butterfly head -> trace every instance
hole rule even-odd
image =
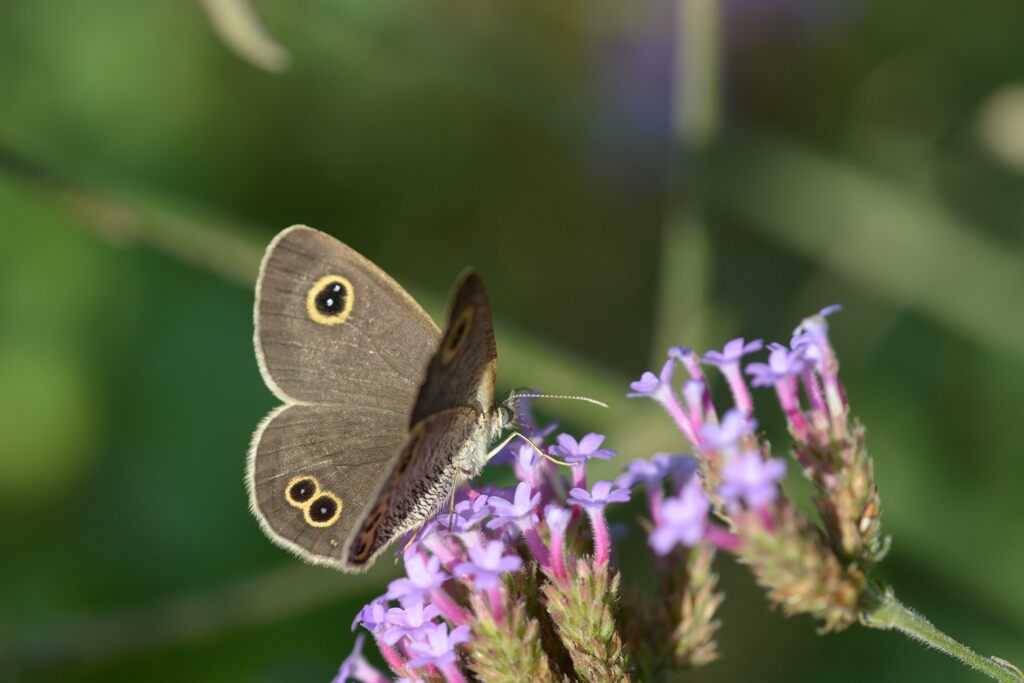
[[[521,397],[513,390],[505,400],[497,405],[494,412],[495,420],[499,431],[518,425],[523,409],[521,402]]]

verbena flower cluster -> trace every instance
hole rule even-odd
[[[880,507],[861,426],[851,420],[825,318],[839,307],[829,307],[800,323],[788,345],[770,343],[765,361],[742,364],[747,355],[763,351],[762,341],[734,340],[702,356],[689,349],[672,348],[658,375],[646,371],[627,396],[657,400],[678,427],[693,455],[659,455],[629,463],[615,481],[587,481],[587,461],[614,458],[600,434],[550,436],[555,427],[537,428],[523,406],[523,432],[553,456],[572,464],[569,472],[517,442],[495,459],[510,464],[519,483],[513,488],[463,487],[453,513],[444,510],[423,528],[404,553],[406,576],[391,582],[386,593],[363,608],[353,625],[371,633],[392,674],[402,681],[593,681],[660,680],[679,670],[705,664],[716,658],[716,612],[722,600],[711,564],[717,550],[732,553],[750,567],[771,601],[789,613],[804,612],[818,617],[824,630],[841,629],[856,621],[870,567],[884,555],[887,543],[878,530]],[[816,487],[815,503],[825,525],[818,527],[796,510],[780,490],[787,462],[773,456],[769,443],[758,431],[750,387],[772,389],[790,428],[793,458]],[[650,519],[643,521],[656,583],[644,589],[621,590],[605,509],[629,501],[632,491],[642,489]],[[334,681],[392,681],[362,658],[362,635]],[[715,367],[728,386],[732,404],[721,413],[713,401],[704,368]],[[675,382],[680,367],[688,374],[684,382]]]

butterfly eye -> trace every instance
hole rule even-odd
[[[285,488],[285,499],[292,505],[296,507],[302,507],[311,499],[319,493],[319,485],[315,478],[307,476],[300,476],[292,479]]]
[[[467,306],[460,314],[452,326],[441,348],[441,359],[443,364],[446,365],[450,362],[464,342],[472,325],[473,313],[473,306]]]
[[[335,325],[344,322],[349,316],[353,308],[355,295],[354,288],[348,279],[339,275],[328,275],[319,279],[309,290],[307,296],[307,311],[310,318],[315,322],[325,325]]]
[[[338,497],[330,493],[323,492],[310,502],[305,509],[305,516],[307,523],[315,527],[327,527],[333,525],[340,517],[342,509],[342,502]]]

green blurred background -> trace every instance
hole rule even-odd
[[[0,575],[0,681],[328,681],[351,648],[350,619],[398,570],[389,560],[359,578],[307,567],[266,541],[248,511],[241,473],[250,432],[275,402],[259,378],[251,346],[252,283],[263,247],[277,230],[299,221],[334,233],[396,276],[437,316],[454,275],[469,263],[485,274],[496,311],[503,384],[587,394],[612,402],[612,410],[548,404],[543,415],[576,432],[603,431],[624,460],[683,446],[654,403],[623,400],[628,381],[661,362],[666,345],[718,346],[735,335],[785,340],[798,318],[834,301],[846,305],[832,327],[854,411],[866,421],[893,548],[880,573],[905,601],[978,650],[1024,663],[1024,452],[1024,22],[1020,1],[725,0],[449,2],[259,0],[257,7],[269,31],[290,54],[289,68],[272,74],[231,51],[198,3],[6,0],[0,7]],[[745,570],[720,557],[725,590],[720,661],[688,677],[695,681],[979,680],[953,662],[895,635],[862,629],[818,638],[811,620],[773,613]],[[781,448],[786,443],[770,395],[763,394],[759,414]],[[255,58],[280,68],[280,52],[258,41]]]

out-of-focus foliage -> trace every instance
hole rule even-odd
[[[847,387],[866,425],[894,550],[881,569],[903,598],[949,632],[981,650],[1024,662],[1024,522],[1019,489],[1024,477],[1024,167],[1021,162],[1024,6],[1015,1],[724,0],[720,133],[701,154],[679,156],[672,139],[674,2],[467,3],[330,0],[257,2],[267,27],[292,57],[288,71],[272,75],[241,60],[220,41],[198,3],[9,1],[0,6],[0,539],[0,679],[16,681],[327,681],[351,647],[350,618],[395,570],[386,558],[366,578],[303,567],[265,540],[247,509],[241,471],[251,429],[274,402],[259,378],[251,348],[251,282],[261,248],[277,229],[300,221],[332,232],[386,268],[438,313],[451,280],[469,263],[485,274],[496,311],[503,384],[594,395],[613,404],[610,411],[555,404],[543,407],[568,429],[603,431],[626,458],[680,447],[655,410],[622,400],[628,381],[663,357],[662,338],[703,348],[739,335],[786,339],[792,321],[833,301],[846,304],[832,328]],[[808,620],[771,614],[746,571],[725,563],[720,661],[692,675],[692,680],[975,680],[956,664],[891,634],[856,629],[820,639]],[[682,242],[662,239],[672,194],[692,211]]]

